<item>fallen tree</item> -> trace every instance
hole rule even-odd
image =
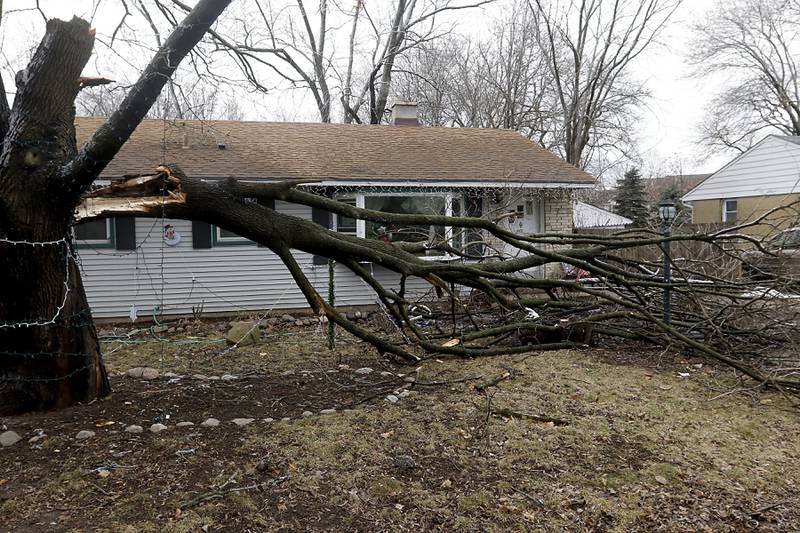
[[[177,166],[166,165],[146,174],[98,189],[93,183],[136,128],[182,58],[193,48],[227,4],[229,0],[201,0],[164,44],[116,112],[79,150],[75,143],[73,100],[87,81],[79,77],[92,49],[93,33],[84,20],[49,21],[46,34],[26,70],[17,76],[18,91],[12,108],[0,105],[0,130],[5,133],[0,165],[0,274],[6,286],[0,304],[0,414],[61,407],[108,394],[109,385],[74,252],[71,228],[77,221],[108,217],[163,217],[205,221],[262,244],[282,259],[313,310],[385,354],[410,363],[433,354],[468,357],[582,346],[589,342],[592,333],[691,349],[730,366],[758,382],[788,390],[800,390],[800,382],[789,369],[761,364],[764,349],[784,349],[795,341],[795,307],[769,296],[784,280],[773,279],[767,291],[753,280],[740,278],[736,265],[747,261],[738,249],[745,245],[763,250],[759,241],[732,227],[702,235],[677,235],[669,239],[674,244],[697,242],[733,264],[721,268],[691,260],[678,264],[676,278],[668,284],[655,269],[655,261],[632,251],[658,249],[666,240],[653,231],[623,232],[604,236],[563,234],[517,235],[499,223],[508,213],[481,218],[394,214],[362,209],[336,201],[305,181],[255,185],[234,180],[206,181],[184,175]],[[414,243],[393,243],[341,234],[246,199],[280,199],[382,224],[447,226],[508,245],[521,252],[514,258],[497,253],[474,254],[469,246],[456,247],[448,237]],[[373,289],[397,330],[384,334],[349,320],[317,292],[294,259],[292,249],[319,255],[347,266]],[[423,278],[432,288],[428,313],[434,325],[425,327],[412,313],[419,299],[404,289],[409,278]],[[539,266],[569,264],[594,280],[543,278],[529,274]],[[399,290],[383,286],[361,263],[377,264],[399,274]],[[672,322],[660,316],[660,295],[668,288],[676,304]],[[452,256],[453,261],[427,261],[416,254],[432,247]]]

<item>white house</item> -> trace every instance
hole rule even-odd
[[[395,212],[488,215],[510,209],[517,214],[504,222],[521,233],[567,232],[572,230],[572,194],[575,188],[592,187],[595,179],[511,130],[436,128],[393,125],[374,126],[346,124],[144,120],[100,177],[110,181],[131,174],[152,172],[159,164],[177,163],[187,175],[210,180],[235,178],[267,182],[293,178],[315,179],[314,186],[356,205]],[[91,222],[75,228],[88,299],[95,318],[116,318],[162,314],[187,314],[197,309],[212,314],[308,307],[281,261],[267,249],[227,231],[204,223],[163,219],[118,219]],[[409,239],[399,228],[380,228],[373,224],[315,212],[309,207],[276,201],[274,208],[343,231],[370,238]],[[375,296],[363,282],[341,265],[336,265],[335,288],[337,305],[374,304]],[[298,251],[295,257],[322,294],[327,293],[328,275],[327,261]],[[97,118],[77,118],[78,140],[87,138],[104,120]],[[377,279],[390,285],[395,278],[393,273],[374,267]],[[427,228],[431,232],[448,232],[450,228]]]

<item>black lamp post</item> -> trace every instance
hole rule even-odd
[[[663,268],[663,276],[664,282],[668,285],[664,288],[663,295],[663,319],[665,323],[670,324],[670,291],[669,284],[671,280],[670,243],[668,239],[671,235],[671,225],[676,217],[676,210],[675,203],[670,200],[664,200],[659,205],[658,212],[658,216],[661,222],[662,235],[666,238],[661,245],[664,263]]]

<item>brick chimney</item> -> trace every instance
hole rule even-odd
[[[420,124],[418,118],[418,107],[416,102],[397,101],[392,107],[392,124],[402,126],[419,126]]]

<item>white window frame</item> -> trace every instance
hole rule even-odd
[[[106,237],[102,239],[80,239],[77,235],[77,228],[75,232],[75,239],[78,245],[95,246],[114,246],[114,235],[112,225],[112,219],[110,218],[103,219],[106,229]]]
[[[734,198],[729,199],[723,199],[722,204],[722,223],[732,222],[736,222],[738,219],[738,199]],[[728,206],[728,202],[736,202],[736,211],[730,211],[727,206]],[[736,214],[735,220],[729,221],[728,218],[728,212],[732,212]]]
[[[358,193],[355,195],[356,203],[356,208],[365,209],[365,200],[367,196],[372,197],[401,196],[410,197],[443,197],[445,202],[445,216],[452,217],[453,209],[453,200],[454,196],[452,192],[403,191],[388,191],[384,192],[370,192]],[[452,261],[460,258],[451,254],[446,254],[437,256],[420,256],[421,259],[432,261]],[[362,219],[357,219],[356,223],[357,237],[362,238],[366,238],[366,221]],[[451,242],[453,235],[453,226],[444,226],[445,238]]]

